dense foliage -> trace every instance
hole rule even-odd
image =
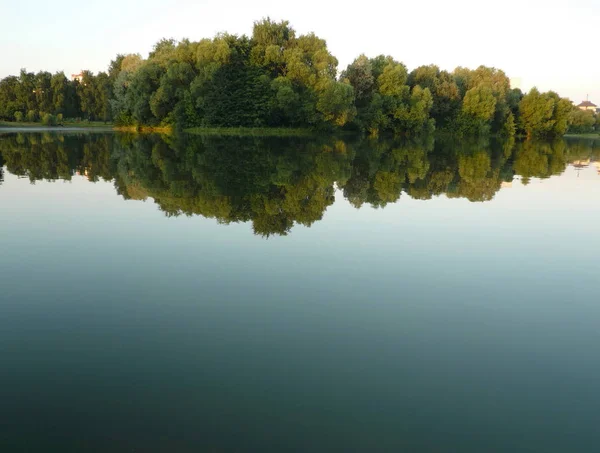
[[[473,70],[460,67],[449,73],[433,65],[419,67],[409,72],[405,65],[389,56],[368,57],[362,54],[338,75],[338,61],[329,51],[324,40],[312,34],[298,35],[287,21],[277,22],[266,19],[255,23],[251,37],[225,34],[196,42],[161,40],[145,60],[138,54],[118,55],[105,73],[94,74],[84,70],[81,82],[68,80],[63,73],[28,73],[23,69],[18,77],[8,77],[0,81],[0,120],[60,122],[60,117],[112,121],[121,126],[228,127],[297,127],[326,130],[342,128],[376,134],[414,135],[439,129],[460,135],[483,135],[489,133],[512,135],[520,133],[533,137],[561,136],[572,123],[574,131],[587,131],[595,127],[596,120],[577,112],[569,100],[561,98],[554,92],[541,93],[535,88],[525,95],[518,89],[511,88],[509,79],[503,71],[483,66]]]
[[[95,75],[88,71],[83,71],[81,81],[68,79],[63,72],[52,74],[41,71],[35,74],[22,69],[19,76],[10,76],[0,80],[0,120],[9,121],[41,122],[47,125],[53,125],[61,122],[63,118],[108,121],[112,119],[109,101],[112,95],[112,80],[105,72]]]
[[[599,142],[555,140],[551,142],[479,139],[475,140],[448,141],[432,138],[387,140],[367,138],[344,141],[328,138],[317,139],[231,138],[205,136],[161,137],[154,135],[118,135],[100,134],[62,135],[29,133],[0,136],[0,156],[9,172],[36,181],[42,179],[70,179],[77,173],[92,181],[113,181],[117,192],[126,199],[146,200],[150,197],[167,216],[200,215],[226,223],[251,221],[257,235],[287,234],[295,224],[310,225],[321,219],[328,206],[334,202],[337,187],[355,208],[368,204],[377,208],[395,202],[402,196],[425,200],[443,194],[449,197],[480,201],[491,200],[504,183],[511,183],[517,174],[525,184],[533,177],[543,178],[563,172],[569,162],[600,159]]]

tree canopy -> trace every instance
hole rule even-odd
[[[48,114],[74,118],[109,121],[121,126],[218,127],[297,127],[324,130],[342,129],[367,132],[372,135],[385,134],[414,136],[440,129],[456,135],[523,134],[532,137],[562,135],[573,122],[573,130],[587,130],[592,127],[590,118],[576,112],[571,102],[553,92],[541,93],[535,88],[525,95],[520,90],[511,88],[508,76],[500,69],[483,66],[473,69],[459,67],[450,73],[434,65],[421,66],[411,71],[401,62],[384,55],[369,57],[362,54],[341,71],[325,40],[312,33],[298,34],[287,20],[278,22],[268,18],[255,22],[251,36],[222,33],[199,41],[161,39],[145,59],[139,54],[117,55],[105,71],[95,74],[84,70],[79,80],[68,80],[63,73],[52,74],[42,71],[36,74],[22,70],[18,76],[10,76],[0,81],[0,119],[8,121],[41,120]]]

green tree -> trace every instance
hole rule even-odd
[[[295,31],[290,25],[288,21],[274,22],[269,18],[254,23],[252,38],[252,47],[250,57],[251,64],[262,67],[274,78],[285,75],[286,71],[286,60],[284,54],[285,50],[291,47],[295,40]]]
[[[45,113],[41,119],[43,125],[48,126],[55,126],[56,124],[56,117],[53,115],[49,113]]]
[[[508,96],[510,92],[510,80],[503,71],[485,66],[481,66],[474,70],[459,67],[455,69],[453,75],[462,97],[464,106],[464,99],[469,91],[478,88],[482,88],[491,93],[495,100],[494,112],[491,118],[485,126],[494,132],[502,132],[505,128],[505,123],[510,112]],[[473,129],[473,124],[470,124],[466,129]]]
[[[317,108],[319,112],[323,114],[324,119],[327,123],[331,123],[339,127],[343,126],[354,118],[356,111],[354,104],[354,90],[351,84],[344,83],[335,81],[331,81],[322,91],[317,102]]]
[[[80,103],[80,110],[84,117],[89,120],[93,120],[97,118],[97,113],[100,108],[95,77],[92,72],[85,70],[82,73],[82,81],[76,84],[76,90]]]
[[[109,70],[109,79],[112,83],[111,90],[111,97],[109,101],[111,112],[111,116],[117,125],[125,126],[133,124],[131,98],[128,93],[128,89],[135,74],[143,64],[143,60],[139,54],[130,54],[128,55],[118,55],[116,59],[112,61]]]
[[[436,121],[436,125],[442,127],[456,119],[460,109],[461,98],[459,88],[452,75],[446,71],[442,71],[435,65],[418,67],[409,74],[408,83],[413,89],[416,85],[429,89],[432,95],[433,104],[431,110],[431,116]]]
[[[131,110],[131,116],[134,122],[139,125],[155,125],[159,122],[153,114],[150,105],[151,98],[154,93],[160,86],[160,79],[164,73],[164,69],[154,62],[150,61],[143,64],[133,75],[127,89],[127,104]]]
[[[478,85],[466,91],[463,101],[459,122],[461,132],[472,134],[481,134],[489,131],[496,109],[496,99],[491,88],[485,85]]]
[[[19,100],[20,85],[19,77],[10,76],[0,80],[0,119],[7,120],[12,120],[16,112],[24,113],[26,109],[24,103]]]
[[[348,66],[341,76],[341,80],[345,81],[351,85],[354,89],[357,107],[362,108],[371,100],[373,94],[373,90],[375,82],[375,78],[373,77],[371,61],[364,55],[360,55],[353,63]]]
[[[34,110],[29,110],[27,113],[26,117],[28,122],[36,122],[38,119],[38,113]]]
[[[28,111],[34,111],[38,110],[38,105],[36,97],[35,75],[32,73],[28,73],[25,69],[21,69],[17,91],[17,101],[21,106],[19,110]]]
[[[519,115],[522,129],[525,131],[528,137],[554,137],[564,135],[568,128],[570,115],[572,111],[572,104],[569,100],[560,98],[555,92],[541,93],[534,87],[530,92],[523,97],[519,105]]]
[[[52,102],[53,98],[51,87],[51,83],[52,75],[48,72],[39,71],[34,78],[34,84],[35,86],[34,91],[37,110],[45,112],[50,112],[54,110],[54,107]]]
[[[408,74],[406,66],[390,57],[381,56],[368,60],[363,56],[359,56],[342,74],[342,78],[353,86],[356,92],[360,92],[360,100],[357,100],[357,113],[356,126],[367,131],[372,135],[378,135],[380,131],[398,134],[413,134],[421,132],[431,132],[434,128],[434,122],[430,117],[430,113],[433,106],[433,99],[430,89],[416,85],[412,88],[407,84]]]
[[[95,119],[104,121],[106,122],[112,120],[112,113],[110,103],[110,99],[112,88],[109,75],[100,71],[94,79],[94,86],[95,106],[94,115]]]
[[[189,87],[195,76],[195,72],[190,64],[186,62],[176,62],[169,66],[166,72],[161,78],[159,87],[155,93],[151,96],[150,105],[152,112],[159,122],[170,124],[175,122],[174,113],[182,109],[180,103],[184,102],[189,91]],[[186,125],[185,115],[179,115],[179,121],[181,127]]]

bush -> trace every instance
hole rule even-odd
[[[114,118],[114,122],[116,126],[125,127],[134,125],[134,122],[130,115],[124,112],[119,112],[118,117]]]
[[[56,115],[56,123],[58,124],[62,124],[63,122],[63,115],[62,113],[58,113],[60,114]]]
[[[42,117],[42,124],[48,126],[52,126],[56,125],[56,117],[48,113]]]
[[[36,121],[38,117],[36,112],[33,110],[31,110],[27,112],[27,121],[30,122],[34,122]]]
[[[596,123],[596,118],[593,112],[576,109],[571,112],[569,120],[570,124],[569,128],[569,132],[574,133],[590,133],[594,131],[594,127]]]
[[[23,122],[24,118],[24,114],[22,112],[18,111],[14,113],[14,117],[17,122]]]

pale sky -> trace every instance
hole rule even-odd
[[[374,0],[366,2],[311,0],[296,2],[261,0],[248,1],[176,0],[108,0],[89,2],[67,0],[61,2],[0,0],[0,77],[18,73],[23,66],[30,71],[47,70],[51,72],[64,70],[67,75],[85,68],[97,72],[105,69],[117,53],[140,53],[146,57],[155,42],[164,37],[197,40],[224,31],[236,34],[251,34],[253,22],[267,16],[277,20],[288,19],[299,34],[313,31],[327,41],[330,50],[339,60],[341,70],[362,52],[370,56],[386,53],[405,63],[410,70],[420,65],[435,63],[443,69],[453,70],[456,66],[476,67],[481,64],[502,69],[526,91],[534,85],[544,91],[552,89],[578,103],[589,94],[590,100],[600,105],[600,58],[596,54],[600,16],[600,0],[509,0],[497,1],[455,0],[404,1]]]

